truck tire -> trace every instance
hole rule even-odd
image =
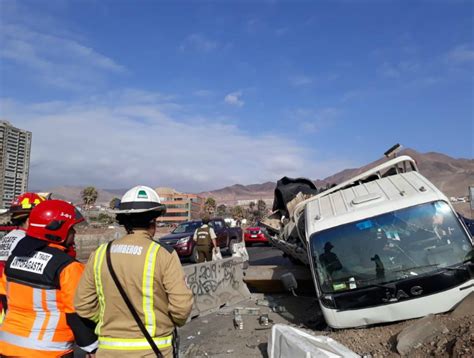
[[[197,250],[197,246],[194,246],[194,247],[190,256],[190,261],[193,263],[197,263],[199,256]]]

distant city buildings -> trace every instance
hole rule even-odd
[[[201,197],[195,194],[191,194],[181,193],[171,188],[160,187],[155,189],[160,197],[162,203],[166,206],[167,210],[165,214],[156,220],[160,223],[178,223],[190,220],[200,219],[199,218],[204,205],[204,198]]]
[[[0,120],[0,208],[7,209],[14,198],[22,193],[27,191],[28,185],[29,168],[30,162],[30,152],[32,136],[31,132],[13,127],[8,121]]]

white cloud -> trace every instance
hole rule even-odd
[[[244,105],[244,101],[241,100],[242,94],[241,90],[227,94],[224,99],[224,101],[228,104],[233,105],[238,107],[242,107]]]
[[[341,110],[333,107],[328,107],[324,108],[318,109],[298,108],[290,112],[290,118],[296,121],[297,124],[302,131],[306,133],[315,133],[319,132],[323,129],[333,124],[334,120],[341,114]]]
[[[188,36],[179,47],[183,51],[191,49],[192,50],[196,50],[200,52],[209,52],[216,49],[218,47],[218,43],[215,41],[210,39],[203,35],[198,33],[195,33]]]
[[[311,77],[303,75],[299,75],[297,76],[293,76],[289,78],[289,81],[292,86],[297,87],[305,86],[310,85],[313,83],[313,79]]]
[[[451,63],[457,64],[470,62],[474,61],[474,48],[471,47],[473,46],[463,45],[459,45],[451,50],[446,56],[446,59]]]
[[[33,137],[30,177],[30,187],[44,190],[59,185],[83,185],[90,184],[105,188],[126,188],[140,183],[152,186],[169,186],[185,191],[199,191],[213,189],[236,183],[247,184],[278,179],[284,175],[295,176],[321,177],[330,174],[326,168],[335,169],[326,163],[316,162],[314,153],[303,145],[287,139],[284,135],[248,134],[235,125],[205,117],[197,117],[191,108],[188,113],[183,110],[184,106],[169,101],[162,94],[128,90],[81,101],[65,102],[27,103],[5,98],[0,100],[0,117],[8,120],[16,126],[32,131]],[[275,148],[285,148],[280,154]]]
[[[102,80],[105,73],[120,73],[125,71],[124,67],[118,64],[112,59],[97,52],[93,49],[67,37],[61,37],[31,30],[24,26],[9,24],[3,21],[0,25],[2,52],[0,52],[0,58],[4,61],[9,61],[27,69],[42,83],[62,88],[73,89],[81,89],[92,86]]]

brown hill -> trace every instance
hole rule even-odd
[[[51,192],[53,198],[65,200],[70,201],[77,205],[83,202],[80,194],[84,187],[74,186],[62,186],[53,188],[43,191],[47,192]],[[101,189],[97,189],[98,195],[97,204],[103,204],[107,205],[115,197],[119,197],[122,196],[115,193]]]
[[[474,185],[474,159],[458,159],[439,153],[432,152],[426,153],[420,153],[412,149],[405,149],[400,154],[410,155],[417,163],[421,174],[425,176],[449,197],[452,196],[464,196],[468,195],[468,185]],[[256,199],[268,199],[273,198],[273,193],[276,183],[272,182],[267,182],[263,184],[254,184],[245,186],[241,185],[235,185],[212,191],[200,193],[204,197],[213,196],[219,204],[235,205],[237,200]],[[317,187],[323,187],[329,184],[338,184],[350,178],[382,163],[387,158],[381,158],[369,164],[358,168],[346,169],[322,180],[318,179],[314,181]]]
[[[207,197],[214,197],[218,203],[218,204],[235,205],[238,200],[243,200],[256,199],[254,200],[272,198],[276,183],[272,182],[266,182],[262,184],[253,184],[245,186],[240,184],[236,184],[231,186],[216,190],[212,191],[199,193],[200,196]]]
[[[420,172],[431,181],[448,196],[464,196],[468,195],[468,185],[474,185],[474,159],[458,159],[439,153],[432,152],[426,153],[420,153],[410,149],[405,149],[399,154],[406,154],[412,156],[418,164]],[[202,197],[211,197],[215,198],[218,204],[235,205],[238,200],[247,200],[272,199],[276,182],[266,182],[261,184],[242,185],[238,184],[211,191],[199,193]],[[314,181],[317,187],[323,187],[329,184],[338,184],[362,172],[383,162],[385,157],[359,168],[346,169],[322,180],[318,179]],[[53,197],[66,200],[71,201],[77,204],[82,202],[80,194],[83,187],[71,186],[63,186],[50,189],[48,191],[54,193]],[[99,196],[97,202],[100,204],[108,204],[112,198],[121,196],[126,190],[124,189],[98,189]]]

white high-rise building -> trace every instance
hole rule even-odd
[[[28,185],[29,168],[30,162],[30,153],[32,136],[31,132],[13,127],[8,121],[0,120],[0,208],[7,209],[14,198],[22,193],[27,191]]]

